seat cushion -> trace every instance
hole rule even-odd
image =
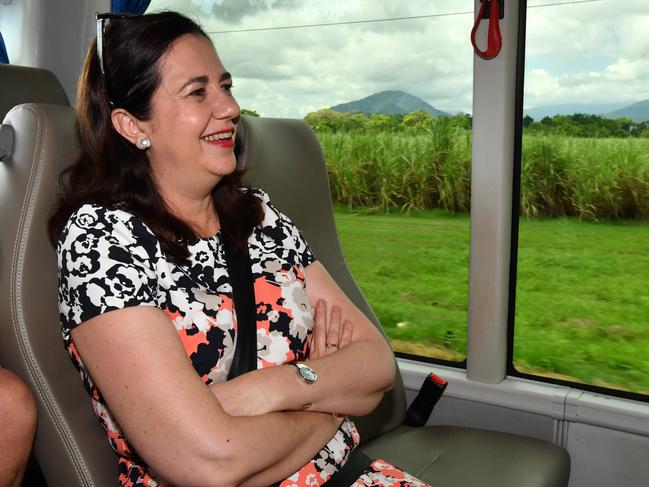
[[[412,427],[402,426],[366,444],[361,448],[371,457],[384,459],[436,487],[564,487],[568,484],[570,461],[568,454],[563,448],[541,440],[506,433],[451,426]]]

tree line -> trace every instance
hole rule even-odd
[[[523,118],[523,126],[527,132],[539,134],[561,135],[575,137],[602,138],[619,138],[638,137],[649,138],[649,121],[637,122],[625,117],[613,119],[591,114],[576,113],[571,115],[557,115],[544,117],[539,121],[535,121],[531,116],[527,115]]]
[[[447,118],[451,126],[470,130],[472,126],[472,118],[470,114],[462,113],[451,116],[434,117],[423,109],[403,115],[395,114],[391,115],[377,114],[368,115],[358,112],[337,112],[327,108],[307,114],[303,119],[317,132],[369,133],[389,131],[394,132],[419,133],[430,131],[435,118]],[[589,138],[623,138],[636,137],[649,138],[649,121],[636,122],[628,118],[611,119],[596,115],[576,113],[571,115],[563,115],[547,116],[537,121],[527,114],[523,119],[523,126],[526,133],[537,135],[556,135]]]
[[[371,133],[380,132],[403,132],[418,133],[430,131],[435,118],[425,110],[420,110],[403,115],[397,114],[374,114],[368,115],[358,112],[339,112],[326,108],[306,115],[304,119],[311,128],[317,132]],[[447,117],[451,126],[467,129],[471,128],[472,120],[470,114],[459,114],[452,117]]]

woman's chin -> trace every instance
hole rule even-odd
[[[231,159],[223,159],[216,161],[212,161],[210,164],[210,172],[216,176],[221,178],[231,174],[235,171],[237,167],[237,163],[233,154]]]

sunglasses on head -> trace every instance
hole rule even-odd
[[[97,39],[96,47],[99,64],[102,83],[107,100],[112,109],[114,107],[114,103],[109,94],[106,81],[107,79],[104,61],[104,39],[106,23],[108,21],[124,19],[134,17],[134,14],[116,13],[96,13]]]

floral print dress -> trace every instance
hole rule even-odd
[[[126,487],[153,487],[165,485],[130,445],[85,368],[71,335],[72,328],[99,314],[132,306],[156,306],[169,317],[196,372],[206,384],[226,380],[233,357],[236,340],[236,314],[233,306],[232,293],[219,234],[189,242],[190,266],[180,266],[167,261],[156,237],[140,219],[118,208],[87,204],[76,211],[67,222],[57,245],[59,276],[59,307],[64,344],[91,397],[94,410],[119,458],[119,485]],[[252,189],[254,195],[261,200],[264,211],[263,223],[254,230],[248,241],[257,310],[257,368],[275,366],[306,358],[306,341],[313,327],[313,315],[306,296],[305,268],[316,260],[299,232],[289,219],[272,205],[264,191]],[[349,454],[359,443],[360,438],[352,420],[346,419],[334,436],[310,462],[281,483],[282,487],[321,486],[344,464]],[[426,484],[378,459],[356,482],[353,486],[422,486]]]

